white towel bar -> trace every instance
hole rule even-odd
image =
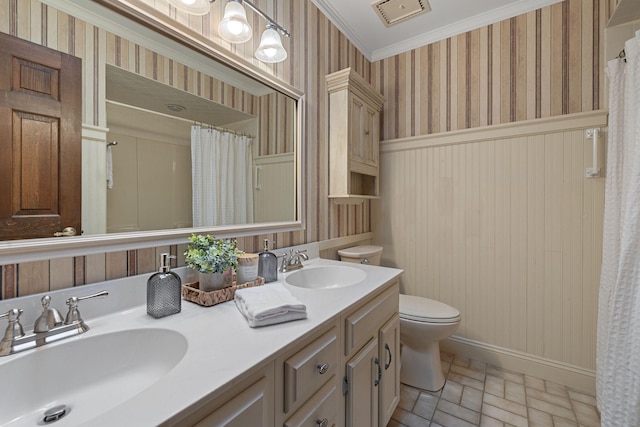
[[[586,169],[586,178],[595,178],[600,176],[600,170],[598,167],[598,144],[599,140],[600,128],[592,128],[586,130],[586,139],[593,139],[592,148],[592,161],[593,167]]]

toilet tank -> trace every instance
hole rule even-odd
[[[374,265],[380,265],[381,256],[383,248],[381,246],[369,245],[361,245],[353,247],[338,250],[341,261]]]

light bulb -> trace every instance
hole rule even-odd
[[[265,48],[263,51],[264,55],[269,57],[273,57],[276,55],[277,51],[277,49],[275,48]]]
[[[242,22],[239,22],[235,20],[230,20],[227,24],[227,30],[232,34],[236,35],[240,35],[241,34],[243,30],[243,26]]]

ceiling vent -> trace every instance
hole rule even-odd
[[[430,7],[427,0],[383,0],[372,3],[372,6],[387,28],[394,25],[421,14],[431,11]]]

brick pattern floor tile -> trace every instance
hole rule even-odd
[[[510,427],[514,426],[533,427],[600,427],[600,420],[596,405],[595,397],[582,391],[572,389],[561,384],[533,377],[451,354],[443,352],[441,356],[443,371],[447,380],[442,390],[432,392],[421,390],[405,385],[401,386],[400,402],[387,427]]]

